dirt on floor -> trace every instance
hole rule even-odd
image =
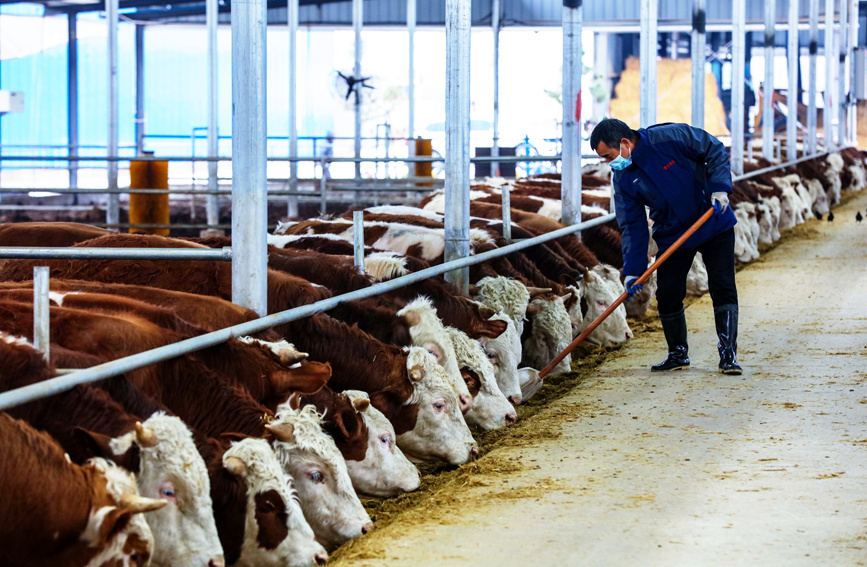
[[[549,378],[540,393],[519,408],[517,425],[477,437],[483,457],[460,468],[426,465],[420,490],[397,498],[366,501],[376,530],[334,552],[330,564],[337,566],[541,565],[867,565],[867,335],[867,222],[856,223],[855,212],[867,208],[866,194],[847,195],[833,222],[812,220],[786,233],[780,242],[766,248],[759,260],[740,270],[737,277],[741,307],[740,358],[745,370],[743,377],[718,375],[712,307],[708,296],[692,301],[687,311],[693,368],[673,374],[651,374],[647,368],[664,356],[664,339],[654,313],[631,323],[637,337],[620,348],[582,348],[570,374]]]

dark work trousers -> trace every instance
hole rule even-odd
[[[660,317],[677,314],[683,310],[683,303],[686,293],[686,280],[696,252],[700,252],[708,274],[708,287],[715,308],[730,305],[737,305],[738,301],[735,280],[734,241],[734,228],[722,233],[695,249],[689,250],[679,248],[658,268],[657,277],[658,288],[656,292]]]

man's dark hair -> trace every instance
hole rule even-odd
[[[625,138],[634,141],[638,139],[637,132],[629,128],[628,125],[620,120],[612,118],[607,118],[601,120],[596,126],[591,134],[590,141],[591,149],[595,152],[600,142],[604,142],[610,148],[619,147],[621,139]]]

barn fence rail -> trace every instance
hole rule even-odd
[[[76,370],[48,380],[0,393],[0,411],[70,390],[77,385],[99,381],[150,365],[223,343],[235,337],[244,336],[332,309],[342,302],[368,298],[400,288],[425,279],[487,261],[614,220],[615,214],[609,214],[480,254],[466,257],[373,285],[369,287],[277,313],[264,316],[258,319],[115,360],[86,369]],[[144,258],[164,260],[231,260],[231,247],[217,250],[163,249],[134,249],[128,248],[108,249],[0,247],[0,258],[16,258],[137,259]],[[733,181],[738,181],[825,156],[833,152],[827,151],[733,177]],[[503,220],[505,230],[510,224],[509,214],[505,214]],[[508,204],[508,191],[504,191],[503,203]],[[34,305],[38,302],[34,292]],[[355,243],[357,249],[361,239]]]

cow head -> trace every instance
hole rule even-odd
[[[87,542],[89,547],[99,548],[99,552],[89,560],[88,565],[98,566],[109,565],[122,565],[130,567],[144,567],[148,565],[154,546],[153,535],[142,513],[157,511],[166,505],[165,501],[144,498],[139,495],[133,475],[110,461],[100,458],[93,458],[88,461],[86,468],[92,468],[96,473],[104,476],[106,491],[115,505],[101,506],[92,510],[86,527],[80,538],[81,542]]]
[[[579,304],[583,315],[583,321],[579,332],[583,332],[596,319],[619,297],[621,290],[616,291],[608,280],[596,274],[592,271],[588,271],[578,285],[581,296]],[[622,304],[587,337],[588,343],[606,346],[624,342],[633,336],[626,319],[626,311]]]
[[[497,312],[502,312],[509,316],[518,327],[519,334],[523,332],[523,322],[530,299],[530,293],[524,284],[517,280],[500,276],[501,277],[487,277],[478,281],[474,289],[476,300]]]
[[[371,527],[371,521],[353,488],[345,461],[334,442],[322,429],[322,421],[314,406],[310,405],[297,409],[286,403],[280,405],[274,420],[265,426],[273,436],[272,447],[285,471],[293,477],[300,497],[301,506],[319,542],[328,548],[334,548],[369,531]]]
[[[235,564],[247,566],[279,566],[306,567],[326,564],[327,554],[321,545],[315,541],[315,536],[302,511],[290,477],[286,475],[268,443],[264,440],[248,438],[235,443],[222,455],[224,472],[242,481],[246,491],[246,508],[237,515],[244,518],[243,539],[240,556]]]
[[[471,426],[485,431],[500,428],[517,421],[517,416],[514,408],[504,396],[496,382],[495,371],[484,350],[478,342],[472,340],[462,331],[450,327],[446,329],[450,337],[464,375],[464,367],[474,375],[467,372],[467,378],[479,381],[470,390],[473,395],[474,403],[473,408],[466,415],[467,423]]]
[[[457,359],[451,342],[439,317],[436,310],[429,298],[419,297],[408,304],[396,314],[405,319],[410,326],[410,333],[412,337],[413,345],[424,348],[436,359],[437,363],[445,369],[447,382],[451,385],[457,395],[460,410],[465,413],[472,408],[473,400],[461,376]]]
[[[527,313],[530,318],[530,325],[526,328],[522,338],[524,359],[528,366],[539,369],[543,368],[571,344],[572,334],[572,327],[571,320],[565,306],[566,297],[561,297],[549,292],[541,295],[531,300]],[[557,374],[569,372],[571,368],[571,355],[567,355],[551,372]]]
[[[418,347],[410,347],[407,356],[407,373],[413,389],[412,396],[405,404],[415,404],[417,408],[415,425],[411,430],[399,434],[397,438],[398,445],[410,458],[421,461],[428,460],[440,460],[453,464],[462,464],[477,457],[478,450],[458,404],[458,400],[453,389],[449,384],[445,371],[426,350]],[[372,394],[371,399],[375,400],[376,394]]]
[[[358,492],[379,497],[388,497],[416,490],[420,482],[418,469],[406,457],[397,445],[394,427],[388,419],[378,410],[372,406],[367,393],[354,390],[347,390],[342,393],[349,397],[355,410],[361,415],[368,430],[368,444],[364,459],[359,461],[347,460],[346,465],[354,487]]]
[[[115,458],[126,453],[135,445],[139,448],[139,466],[136,474],[139,492],[142,496],[166,502],[164,508],[147,515],[147,521],[155,537],[155,546],[151,564],[157,566],[183,565],[213,567],[224,565],[223,554],[215,525],[207,469],[194,443],[189,429],[179,418],[156,413],[129,433],[110,441],[104,455]],[[95,442],[97,437],[91,433]]]
[[[501,312],[493,316],[490,320],[500,320],[507,324],[506,331],[496,338],[481,338],[478,342],[482,347],[487,358],[494,368],[494,374],[500,390],[513,405],[518,405],[522,402],[518,369],[522,356],[521,337],[514,322],[509,316]]]
[[[701,296],[709,291],[708,284],[708,275],[700,253],[696,253],[692,265],[687,275],[687,294],[693,296]]]

